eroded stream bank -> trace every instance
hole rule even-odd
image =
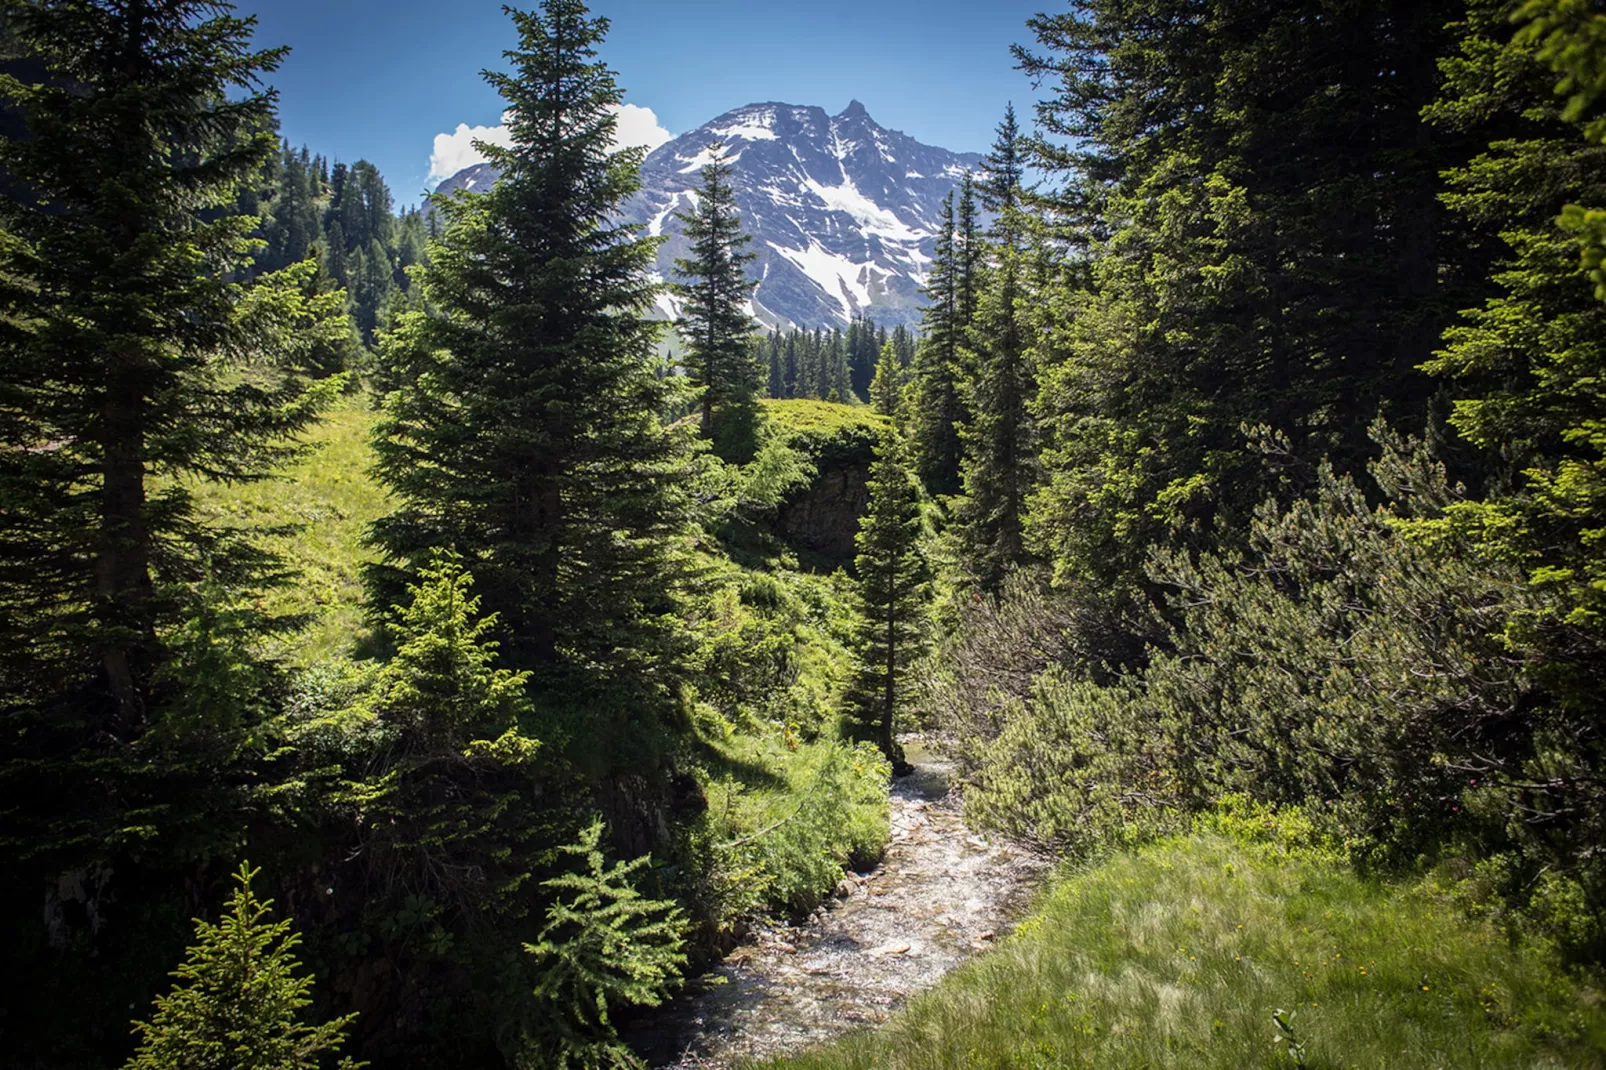
[[[767,929],[642,1025],[631,1039],[652,1066],[666,1068],[718,1067],[740,1057],[764,1056],[795,1049],[883,1021],[902,1003],[1001,935],[1026,904],[1044,863],[1014,845],[976,835],[963,825],[957,794],[948,790],[952,764],[943,756],[913,744],[908,753],[917,771],[894,782],[891,791],[891,840],[881,864],[868,875],[850,875],[837,898],[802,924]]]

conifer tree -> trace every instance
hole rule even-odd
[[[1029,359],[1026,317],[1028,220],[1022,204],[1021,180],[1023,172],[1021,135],[1011,105],[999,127],[995,145],[986,160],[980,191],[983,204],[996,215],[990,246],[991,259],[968,334],[969,347],[974,353],[974,374],[967,391],[968,422],[963,429],[962,498],[957,505],[958,533],[968,571],[984,590],[996,591],[1009,571],[1024,561],[1024,521],[1028,497],[1032,489],[1035,445],[1029,404],[1036,391]]]
[[[931,265],[924,290],[929,302],[923,311],[923,333],[914,358],[914,386],[917,402],[911,415],[911,453],[923,481],[933,494],[948,495],[960,489],[961,444],[959,439],[960,409],[958,376],[961,365],[959,347],[964,328],[959,317],[959,267],[952,193],[943,200],[942,216]]]
[[[293,952],[301,940],[288,920],[268,921],[272,901],[259,901],[250,886],[258,871],[243,863],[235,878],[238,884],[217,924],[196,920],[196,942],[173,975],[177,982],[168,994],[157,997],[151,1021],[135,1023],[140,1046],[124,1070],[312,1070],[324,1064],[324,1056],[339,1052],[355,1013],[312,1027],[301,1021],[314,983],[312,976],[295,976],[301,965]],[[347,1058],[340,1059],[341,1070],[353,1070],[362,1065]]]
[[[871,402],[876,412],[889,417],[896,417],[901,410],[903,386],[903,371],[898,362],[896,350],[890,341],[882,345],[879,359],[870,387]]]
[[[305,271],[246,280],[259,218],[230,211],[279,148],[273,129],[274,94],[258,83],[284,59],[285,49],[256,50],[249,41],[254,23],[209,0],[66,0],[7,6],[7,32],[43,69],[42,81],[0,75],[0,97],[26,123],[27,135],[0,141],[0,166],[8,177],[0,211],[4,381],[0,397],[0,562],[0,692],[8,698],[37,693],[40,678],[58,693],[97,678],[105,709],[81,725],[87,738],[127,740],[149,722],[152,682],[163,657],[159,629],[179,616],[172,581],[194,581],[203,571],[249,588],[250,555],[194,513],[186,486],[193,478],[258,479],[295,452],[294,438],[339,385],[311,386],[300,361],[308,338],[336,328],[337,302],[304,292]]]
[[[472,594],[472,579],[457,556],[446,552],[422,568],[406,605],[394,607],[397,620],[391,628],[396,654],[382,667],[361,706],[366,717],[384,728],[389,744],[356,794],[363,798],[364,820],[370,828],[365,856],[372,871],[382,876],[373,885],[423,891],[454,912],[498,909],[529,877],[532,829],[536,827],[529,790],[541,744],[521,723],[531,707],[526,690],[530,674],[496,667],[499,644],[490,637],[497,620],[480,614],[480,599]]]
[[[929,570],[919,545],[921,526],[918,485],[909,467],[900,406],[892,405],[893,415],[877,442],[869,480],[869,503],[856,537],[857,548],[858,668],[850,693],[852,731],[857,737],[875,742],[900,774],[909,769],[894,733],[896,715],[907,695],[909,670],[923,647],[925,608],[929,599]],[[884,374],[894,374],[890,347],[886,348],[881,365]]]
[[[754,327],[748,304],[755,283],[747,277],[745,268],[757,255],[745,249],[751,238],[742,231],[730,179],[732,166],[724,159],[722,146],[715,146],[716,159],[701,170],[702,184],[692,214],[676,214],[692,247],[690,258],[676,259],[675,266],[683,281],[673,287],[685,302],[678,326],[686,343],[685,363],[697,398],[701,434],[713,442],[716,453],[725,460],[743,463],[751,459],[757,445],[758,367],[753,358]]]
[[[1490,558],[1522,563],[1546,603],[1510,622],[1507,639],[1513,650],[1529,649],[1547,662],[1547,682],[1575,708],[1585,709],[1601,692],[1606,661],[1606,547],[1600,539],[1606,508],[1606,313],[1566,224],[1567,206],[1606,202],[1606,122],[1553,93],[1546,35],[1530,32],[1535,25],[1553,32],[1566,23],[1560,11],[1511,36],[1506,5],[1485,1],[1472,5],[1460,54],[1444,64],[1447,90],[1427,115],[1443,128],[1498,131],[1485,152],[1447,174],[1446,203],[1470,222],[1499,233],[1507,254],[1491,274],[1500,290],[1444,333],[1444,346],[1425,367],[1449,380],[1457,393],[1449,422],[1491,470],[1489,493],[1480,501],[1464,501],[1450,510],[1454,520]],[[1606,746],[1596,733],[1569,736],[1569,760],[1583,760],[1593,749],[1597,763],[1606,764]],[[1595,15],[1602,41],[1606,43],[1606,17]]]
[[[980,285],[980,263],[984,248],[977,211],[977,190],[974,173],[968,171],[962,176],[954,234],[955,314],[959,331],[965,332],[975,319]]]
[[[683,444],[659,419],[673,385],[654,374],[660,325],[646,317],[659,290],[650,273],[657,242],[613,220],[620,205],[639,186],[640,149],[611,150],[621,89],[594,51],[608,28],[577,0],[548,0],[538,12],[511,11],[520,45],[508,54],[513,71],[486,75],[506,101],[511,146],[482,145],[502,179],[486,194],[434,200],[446,223],[424,278],[425,307],[403,314],[386,350],[399,388],[388,397],[376,442],[380,471],[401,507],[374,527],[387,564],[372,574],[381,598],[435,547],[454,547],[471,562],[487,609],[500,617],[506,652],[515,667],[565,666],[631,687],[665,654],[674,634],[671,589],[680,573],[676,548],[688,518]]]
[[[523,946],[537,961],[536,997],[547,1010],[546,1025],[556,1035],[532,1037],[529,1057],[539,1065],[587,1067],[640,1065],[618,1039],[612,1012],[633,1006],[658,1006],[668,995],[684,964],[685,922],[674,901],[647,899],[635,886],[634,874],[650,863],[650,855],[608,865],[600,848],[604,825],[599,818],[581,832],[579,840],[560,849],[581,862],[581,868],[544,881],[542,886],[560,894],[547,909],[546,922],[536,943]]]

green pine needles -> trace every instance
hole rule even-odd
[[[908,449],[902,424],[895,408],[894,419],[878,439],[869,479],[869,504],[856,535],[859,615],[858,642],[859,664],[850,696],[852,735],[875,742],[899,774],[908,768],[895,738],[895,717],[907,691],[908,673],[923,648],[925,610],[930,596],[929,570],[921,548],[920,489],[908,463]],[[889,348],[883,358],[881,376],[892,376],[894,359]]]
[[[964,395],[968,420],[960,429],[962,494],[955,506],[958,539],[968,573],[984,591],[997,592],[1008,574],[1026,559],[1025,519],[1036,463],[1036,436],[1030,407],[1037,389],[1030,356],[1030,328],[1027,320],[1029,219],[1023,206],[1024,143],[1011,106],[1001,124],[980,188],[984,206],[998,214],[974,312],[967,320],[967,345],[973,353],[974,370]]]
[[[746,248],[751,238],[742,231],[730,180],[732,169],[720,146],[715,146],[716,159],[701,170],[702,185],[693,212],[677,215],[692,246],[692,256],[675,261],[676,271],[686,280],[672,287],[685,303],[677,325],[686,343],[685,362],[689,378],[698,395],[700,429],[722,459],[740,464],[751,460],[758,446],[758,413],[759,367],[754,349],[754,329],[748,300],[756,284],[746,276],[745,265],[757,257]]]
[[[288,920],[269,921],[272,900],[258,900],[251,887],[258,871],[243,862],[235,878],[238,884],[217,924],[196,920],[195,941],[185,962],[174,971],[175,985],[167,995],[157,997],[150,1021],[134,1023],[140,1046],[124,1070],[312,1070],[340,1051],[355,1013],[313,1027],[302,1020],[315,979],[296,975],[301,965],[293,952],[301,940]],[[337,1063],[341,1070],[355,1070],[362,1065],[346,1057]]]
[[[197,516],[186,485],[197,478],[238,482],[262,478],[299,449],[294,439],[338,389],[338,381],[311,382],[310,341],[347,329],[340,295],[303,293],[311,265],[245,282],[260,218],[238,211],[235,199],[278,149],[272,130],[275,94],[260,82],[282,62],[287,50],[252,47],[253,22],[210,0],[67,1],[6,4],[8,48],[35,61],[0,76],[0,104],[24,123],[28,135],[0,138],[8,194],[0,202],[0,360],[6,370],[0,405],[0,687],[7,700],[76,691],[94,710],[84,735],[127,742],[150,723],[164,627],[187,616],[185,585],[209,574],[246,588],[271,581],[271,568],[227,529]]]
[[[557,893],[537,941],[524,947],[537,961],[536,997],[549,1012],[548,1024],[556,1033],[527,1054],[528,1067],[555,1065],[585,1067],[638,1065],[631,1053],[618,1041],[610,1012],[626,1006],[657,1006],[678,981],[684,963],[685,921],[672,900],[647,899],[634,885],[637,872],[650,864],[650,855],[607,865],[600,844],[604,826],[599,818],[581,832],[579,840],[560,849],[580,862],[579,869],[545,880],[542,886]]]
[[[568,669],[593,682],[642,686],[671,655],[676,637],[673,592],[685,571],[681,550],[689,516],[685,438],[666,429],[661,419],[675,386],[655,374],[661,325],[646,316],[660,290],[651,273],[657,241],[609,220],[639,185],[640,149],[612,150],[622,90],[595,52],[609,25],[574,0],[550,0],[537,12],[511,12],[520,44],[506,55],[513,69],[485,75],[506,100],[510,147],[482,146],[502,177],[487,194],[436,199],[446,230],[431,247],[422,307],[402,314],[382,346],[386,380],[399,386],[388,395],[376,440],[379,473],[401,505],[375,526],[375,539],[389,559],[373,576],[383,606],[435,548],[453,547],[471,562],[488,610],[499,615],[505,653],[517,668]]]

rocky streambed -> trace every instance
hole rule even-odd
[[[832,901],[801,924],[768,928],[642,1024],[631,1040],[654,1068],[723,1067],[735,1059],[766,1056],[792,1050],[885,1021],[909,996],[929,986],[966,959],[990,947],[1026,905],[1045,863],[1015,845],[975,834],[962,821],[957,793],[950,791],[951,762],[916,744],[907,754],[917,771],[894,781],[891,791],[891,840],[881,864],[870,873],[849,875]]]

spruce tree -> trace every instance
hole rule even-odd
[[[895,716],[908,694],[908,675],[923,646],[926,605],[929,600],[929,570],[920,547],[921,526],[918,484],[909,466],[900,406],[894,405],[893,416],[878,438],[869,481],[869,503],[857,533],[856,590],[859,618],[857,640],[858,667],[849,698],[853,735],[875,742],[900,774],[909,768],[894,735]],[[890,347],[886,348],[881,365],[885,376],[895,374]]]
[[[923,334],[914,357],[914,386],[917,402],[911,417],[911,451],[922,480],[933,494],[950,495],[960,488],[961,443],[959,438],[960,410],[958,375],[961,367],[959,348],[964,326],[959,321],[959,281],[953,197],[951,193],[943,200],[941,221],[924,290],[929,302],[923,311]]]
[[[286,50],[253,48],[251,21],[210,0],[65,0],[8,5],[6,30],[44,74],[39,82],[12,73],[0,77],[0,97],[25,122],[26,134],[0,141],[0,166],[8,177],[0,207],[4,387],[0,394],[0,690],[7,698],[75,690],[92,680],[94,714],[77,726],[83,739],[128,741],[151,720],[153,681],[163,658],[160,630],[186,612],[174,583],[192,584],[205,573],[249,591],[262,559],[195,514],[187,488],[194,479],[259,479],[297,450],[293,440],[339,384],[312,387],[300,360],[339,323],[335,300],[305,292],[307,270],[250,278],[258,218],[233,211],[244,186],[257,182],[279,147],[273,128],[274,94],[258,81],[281,64]]]
[[[903,371],[898,362],[896,350],[890,341],[883,344],[869,391],[872,404],[876,412],[892,418],[898,415],[902,404],[903,382]]]
[[[558,894],[547,910],[546,922],[535,943],[523,947],[536,961],[536,996],[546,1011],[544,1024],[549,1034],[530,1037],[527,1056],[535,1065],[569,1067],[636,1066],[638,1062],[618,1039],[612,1013],[633,1006],[658,1006],[678,981],[684,964],[685,920],[673,901],[648,899],[636,888],[637,872],[650,864],[650,855],[608,865],[601,846],[603,823],[599,818],[582,831],[578,840],[559,849],[580,861],[579,868],[544,881],[542,886]]]
[[[691,214],[677,214],[692,255],[675,261],[676,270],[683,280],[673,288],[684,301],[678,325],[686,344],[685,361],[691,384],[696,391],[701,433],[713,442],[716,453],[725,460],[745,464],[757,448],[758,367],[753,355],[754,326],[748,302],[755,285],[744,269],[757,255],[745,249],[751,238],[742,231],[730,179],[732,171],[721,146],[715,146],[716,159],[702,168],[700,193]]]
[[[134,1024],[140,1045],[124,1070],[314,1070],[344,1045],[345,1032],[357,1016],[352,1013],[312,1027],[301,1020],[311,1002],[312,976],[296,976],[301,964],[293,953],[301,939],[287,920],[268,921],[272,901],[259,901],[250,886],[258,871],[243,863],[235,878],[238,884],[217,924],[196,920],[195,944],[173,975],[177,982],[168,994],[157,997],[151,1021]],[[341,1070],[354,1070],[361,1065],[348,1058],[340,1059]]]
[[[993,151],[987,157],[980,192],[985,207],[996,214],[985,277],[967,339],[974,356],[974,374],[967,391],[969,418],[963,429],[962,496],[957,505],[958,534],[968,572],[984,590],[997,591],[1006,575],[1025,559],[1024,523],[1036,454],[1030,404],[1036,388],[1030,365],[1026,316],[1028,219],[1022,202],[1022,141],[1011,105],[999,127]]]
[[[688,518],[683,443],[659,420],[673,385],[654,374],[660,325],[647,317],[659,290],[651,274],[657,242],[615,221],[619,207],[639,186],[640,149],[612,150],[621,89],[594,51],[608,29],[577,0],[548,0],[538,12],[511,11],[520,44],[507,54],[512,71],[485,75],[506,101],[510,147],[481,146],[502,178],[487,194],[433,200],[446,225],[423,278],[425,305],[402,315],[385,349],[393,383],[377,433],[378,470],[401,505],[373,529],[387,560],[371,574],[383,605],[399,579],[437,547],[454,547],[472,566],[487,609],[500,617],[505,653],[516,668],[566,668],[635,691],[632,709],[647,709],[640,691],[676,634],[671,591],[680,573],[678,546]]]
[[[1606,203],[1606,124],[1596,120],[1591,138],[1590,113],[1555,95],[1544,34],[1510,33],[1506,6],[1485,1],[1471,8],[1459,55],[1445,63],[1446,90],[1427,115],[1448,129],[1480,131],[1489,142],[1487,150],[1447,174],[1446,203],[1469,222],[1499,234],[1505,254],[1490,273],[1499,290],[1444,333],[1444,346],[1425,367],[1448,380],[1455,393],[1449,422],[1488,472],[1488,494],[1450,510],[1454,521],[1491,558],[1521,563],[1544,601],[1506,626],[1512,650],[1527,650],[1546,663],[1545,677],[1563,705],[1582,710],[1597,702],[1606,678],[1606,544],[1601,541],[1606,492],[1606,312],[1566,223],[1568,205]],[[1568,734],[1568,760],[1606,764],[1606,742],[1594,731]]]

